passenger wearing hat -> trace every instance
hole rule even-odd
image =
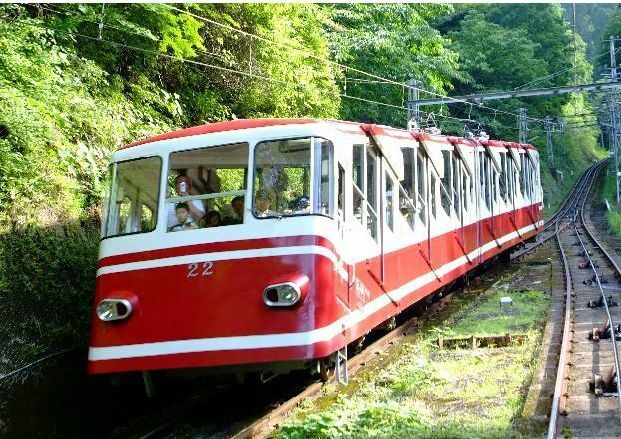
[[[272,203],[272,198],[270,194],[267,190],[263,189],[259,189],[255,194],[255,206],[254,210],[255,216],[260,217],[258,218],[273,216],[281,216],[278,212],[271,210],[270,207]]]

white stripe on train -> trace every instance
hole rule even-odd
[[[399,300],[418,289],[435,280],[435,275],[431,271],[367,303],[362,309],[354,311],[324,327],[305,332],[223,337],[169,341],[106,347],[89,347],[89,361],[96,361],[178,354],[198,352],[305,346],[329,340],[343,331],[362,321],[394,300]],[[208,260],[224,260],[211,255],[225,254],[226,259],[234,259],[233,254],[244,255],[249,252],[253,255],[236,257],[254,257],[312,253],[323,255],[336,263],[336,255],[324,247],[318,246],[298,246],[281,248],[210,253],[115,265],[98,270],[98,275],[107,273],[181,264],[206,260],[206,255],[210,255]],[[441,276],[450,272],[469,261],[463,256],[437,268],[436,273]],[[520,229],[519,233],[513,232],[498,239],[500,245],[534,229],[534,224]],[[483,254],[496,246],[496,242],[492,241],[467,255],[471,259],[476,258],[481,250]],[[104,269],[119,270],[99,273]],[[542,220],[536,226],[543,225]]]

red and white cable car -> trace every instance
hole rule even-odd
[[[111,156],[109,194],[105,207],[89,353],[89,373],[216,367],[239,370],[279,371],[310,367],[331,356],[400,312],[492,258],[533,237],[543,224],[538,152],[530,145],[488,140],[471,140],[348,122],[301,119],[259,119],[213,123],[150,138],[118,150]]]

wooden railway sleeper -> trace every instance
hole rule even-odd
[[[598,276],[594,275],[590,278],[586,278],[583,282],[583,284],[588,285],[592,285],[597,284],[597,277]],[[601,276],[600,275],[599,280],[600,284],[606,284],[609,282],[608,281],[605,277]]]
[[[609,370],[602,374],[594,373],[593,378],[589,383],[589,390],[597,396],[617,396],[617,378],[615,370],[614,372],[614,367],[610,367]]]
[[[610,323],[606,322],[604,326],[600,328],[601,327],[594,327],[589,333],[589,339],[597,343],[600,339],[608,340],[612,338],[612,334],[610,328]],[[615,340],[621,340],[621,324],[617,324],[614,328],[614,334]]]
[[[597,308],[602,307],[604,306],[604,302],[602,297],[600,297],[596,300],[590,300],[588,303],[588,307],[591,308]],[[614,301],[612,295],[608,295],[610,296],[607,296],[607,303],[608,307],[612,307],[618,305],[616,301]]]

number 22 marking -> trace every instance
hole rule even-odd
[[[204,262],[201,264],[199,263],[192,263],[188,264],[187,269],[187,278],[195,278],[199,276],[210,276],[213,274],[213,270],[214,262]],[[202,272],[198,269],[202,265]]]

